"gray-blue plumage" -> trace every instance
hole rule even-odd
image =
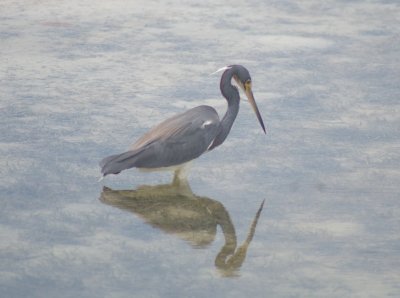
[[[124,153],[105,158],[100,164],[102,168],[102,173],[106,175],[111,173],[115,174],[132,167],[145,168],[149,169],[167,167],[178,165],[189,161],[198,157],[205,152],[212,142],[220,129],[218,113],[212,107],[206,106],[200,106],[189,110],[183,114],[177,115],[161,123],[137,141],[131,150]]]
[[[122,171],[133,167],[147,169],[151,169],[178,166],[194,159],[206,152],[213,149],[223,143],[230,131],[239,109],[240,96],[238,90],[231,82],[233,78],[245,92],[256,113],[256,114],[265,133],[264,126],[253,97],[251,90],[251,79],[247,69],[239,65],[233,65],[225,68],[221,80],[220,86],[221,92],[228,102],[228,110],[221,121],[215,109],[209,106],[202,105],[170,118],[159,124],[137,140],[130,150],[121,154],[114,155],[104,158],[100,163],[102,175],[117,174]]]

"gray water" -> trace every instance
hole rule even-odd
[[[400,7],[398,1],[201,1],[167,1],[22,1],[2,0],[0,7],[0,297],[400,297],[400,291],[400,58]],[[267,128],[267,136],[263,133],[247,102],[242,102],[240,111],[230,135],[223,145],[193,162],[189,178],[191,190],[183,193],[167,186],[171,179],[171,173],[146,173],[130,170],[99,182],[98,161],[105,156],[123,151],[151,126],[172,115],[201,104],[213,105],[222,115],[227,105],[219,92],[219,75],[208,75],[221,67],[233,63],[245,65],[252,75],[254,94]]]

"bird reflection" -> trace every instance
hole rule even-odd
[[[175,184],[167,184],[169,185],[146,186],[142,186],[134,190],[114,190],[104,187],[100,197],[100,201],[106,204],[131,212],[140,217],[147,223],[167,233],[173,234],[186,241],[196,248],[203,248],[208,246],[215,238],[218,224],[221,227],[225,241],[224,245],[216,256],[215,265],[219,270],[223,276],[229,277],[237,275],[245,259],[249,245],[253,238],[258,220],[264,205],[264,200],[261,204],[252,223],[246,239],[241,246],[237,247],[237,242],[236,233],[230,217],[224,206],[219,202],[208,198],[195,195],[191,190],[189,185]]]

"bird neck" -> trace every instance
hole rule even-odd
[[[237,87],[232,85],[232,79],[235,74],[235,66],[232,66],[232,67],[228,69],[222,74],[220,84],[220,89],[221,93],[225,98],[227,101],[229,107],[229,104],[239,104],[240,97],[239,92]]]
[[[228,103],[228,108],[226,112],[221,121],[222,131],[225,135],[226,134],[224,139],[225,139],[227,135],[228,135],[233,124],[235,119],[236,119],[239,109],[239,99],[234,99],[236,100],[229,100]]]
[[[228,104],[228,108],[224,116],[221,121],[220,126],[220,132],[214,140],[212,145],[210,146],[209,150],[211,150],[224,142],[226,138],[230,131],[234,121],[238,113],[239,109],[240,96],[237,87],[232,85],[231,81],[235,72],[233,68],[232,68],[225,71],[221,77],[220,88],[222,94],[226,99]]]

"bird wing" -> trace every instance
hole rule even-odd
[[[170,118],[161,123],[152,129],[135,142],[131,149],[132,151],[141,152],[135,156],[135,167],[144,168],[151,168],[166,167],[180,164],[196,158],[206,151],[218,133],[220,128],[220,122],[218,114],[212,107],[206,106],[199,106],[188,111]]]

